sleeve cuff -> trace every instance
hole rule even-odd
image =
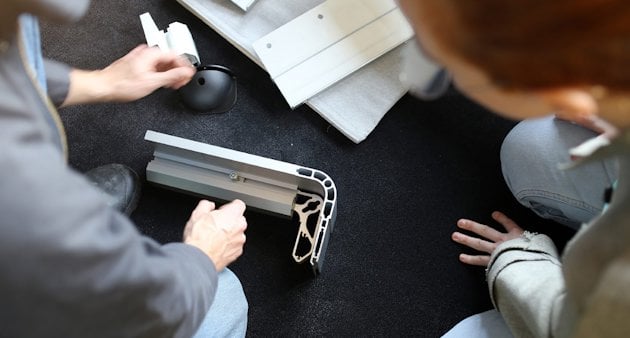
[[[186,263],[188,266],[195,267],[199,276],[206,275],[211,282],[211,285],[217,286],[217,278],[218,273],[212,260],[202,251],[198,248],[184,243],[168,243],[163,246],[164,249],[170,252],[175,253],[179,256],[182,263]]]
[[[499,275],[504,269],[512,264],[520,262],[543,261],[547,261],[553,264],[560,266],[559,256],[554,243],[547,235],[532,233],[525,231],[521,237],[508,241],[504,242],[497,247],[491,255],[489,264],[486,273],[486,277],[493,305],[498,309],[495,299],[494,288],[495,283]]]

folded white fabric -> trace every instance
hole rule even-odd
[[[305,103],[356,144],[363,141],[372,131],[385,114],[407,91],[407,87],[400,80],[399,76],[403,65],[402,58],[404,48],[416,48],[412,45],[403,44],[342,79],[332,86],[307,100]],[[254,42],[312,8],[324,2],[324,0],[259,0],[245,12],[230,1],[226,0],[178,0],[178,2],[193,13],[256,63],[263,67],[252,46]],[[439,70],[437,66],[427,65],[427,79],[432,79],[432,74]]]

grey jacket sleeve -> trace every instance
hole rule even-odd
[[[71,66],[49,59],[44,59],[44,64],[46,72],[46,78],[48,94],[54,105],[58,108],[65,100],[69,92]]]
[[[10,336],[49,336],[52,331],[66,337],[190,337],[203,319],[212,302],[217,284],[217,275],[211,260],[198,249],[181,243],[162,246],[138,233],[129,219],[107,207],[98,193],[79,175],[64,167],[62,156],[54,156],[44,147],[33,145],[27,148],[2,150],[0,155],[2,186],[2,203],[0,210],[3,234],[0,239],[0,265],[4,271],[0,283],[0,295],[3,305],[0,309],[4,332]]]
[[[502,243],[493,253],[487,272],[487,280],[493,304],[501,313],[515,336],[520,337],[549,337],[554,335],[565,295],[565,286],[557,251],[551,239],[544,235],[526,233],[522,237]]]
[[[139,233],[127,217],[107,207],[100,193],[79,174],[68,168],[62,154],[43,134],[34,116],[21,113],[22,105],[6,96],[0,105],[0,252],[0,287],[2,336],[11,337],[57,336],[66,337],[190,337],[201,323],[213,300],[217,284],[217,274],[211,260],[198,249],[181,243],[161,245]]]

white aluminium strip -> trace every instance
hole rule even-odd
[[[247,11],[253,4],[256,0],[231,0],[231,2],[235,4],[244,11]]]
[[[295,107],[356,70],[412,37],[413,31],[393,0],[328,0],[253,43],[253,47],[263,64],[291,107]]]
[[[292,176],[301,167],[285,162],[259,156],[195,141],[157,132],[148,129],[145,135],[145,140],[152,142],[157,146],[162,145],[181,149],[185,151],[202,154],[218,161],[214,163],[222,163],[227,162],[240,164],[252,168],[250,172],[259,169],[266,169],[281,173],[286,173]]]
[[[292,70],[282,74],[274,79],[274,81],[291,107],[297,106],[331,85],[410,38],[414,32],[396,30],[394,25],[401,19],[405,20],[399,10],[389,13],[353,34],[351,38],[345,39],[324,50],[315,57],[309,59],[293,68]]]
[[[395,2],[388,0],[328,0],[294,19],[253,43],[256,52],[263,61],[266,69],[272,77],[276,77],[334,44],[344,39],[349,35],[396,8]]]

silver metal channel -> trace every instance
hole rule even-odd
[[[154,144],[154,157],[148,164],[146,170],[147,181],[178,191],[225,201],[241,198],[249,207],[285,217],[291,217],[296,213],[300,222],[292,255],[296,263],[308,262],[316,276],[321,272],[329,240],[333,230],[336,217],[337,190],[333,180],[326,174],[319,170],[220,147],[149,130],[145,135],[145,140]]]

